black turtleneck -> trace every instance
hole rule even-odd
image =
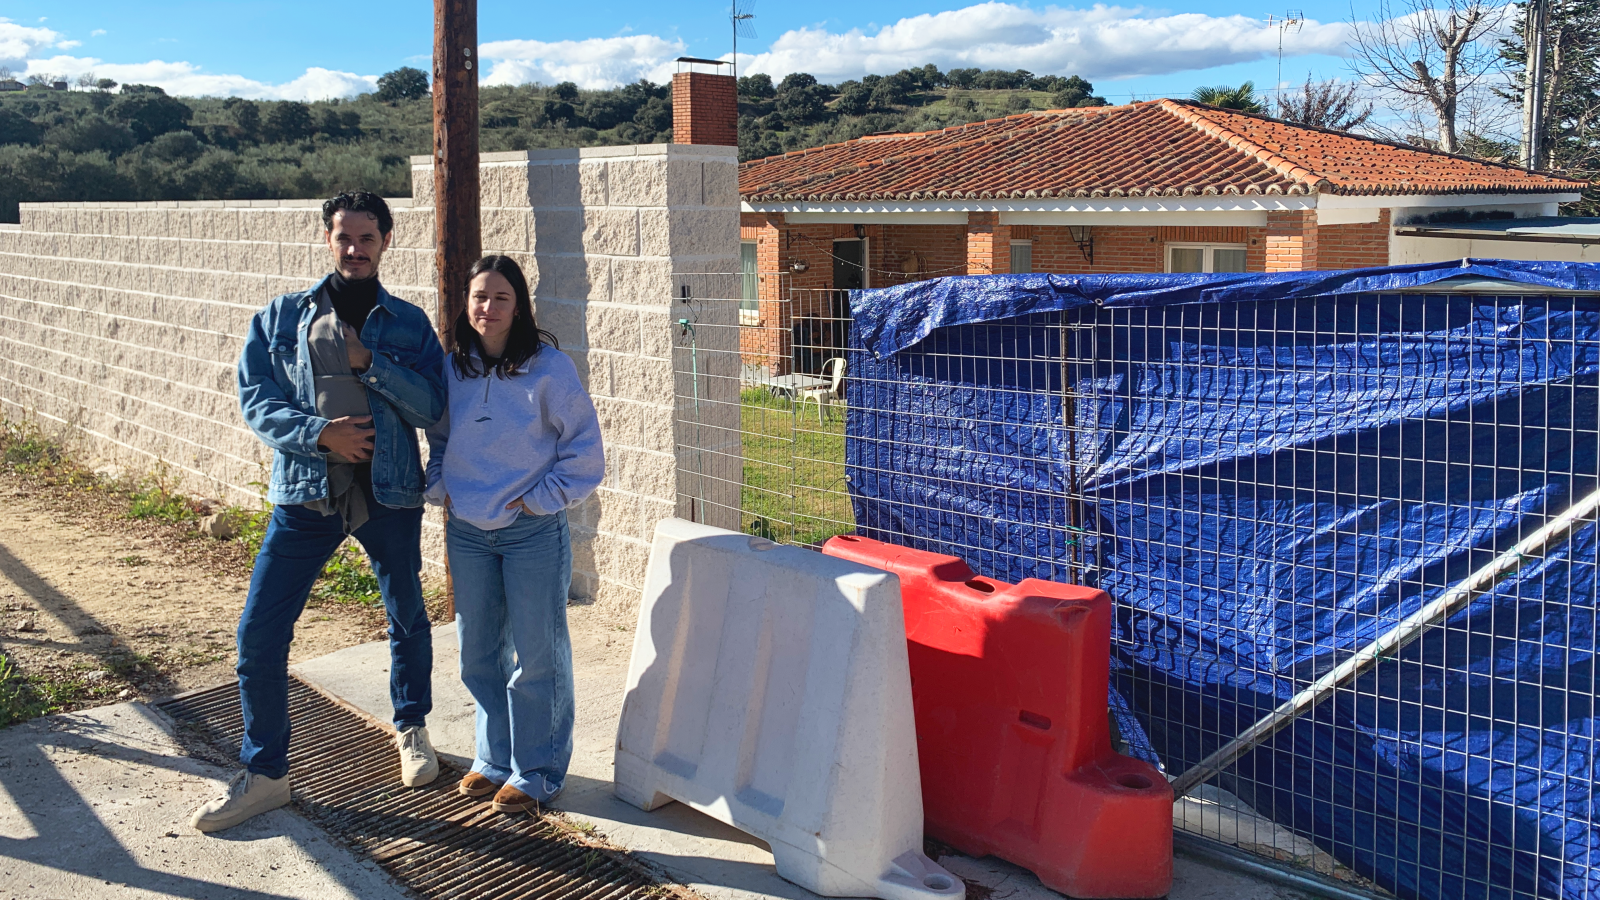
[[[326,284],[332,305],[340,319],[351,326],[358,334],[361,330],[368,316],[376,304],[379,284],[377,277],[354,281],[348,280],[335,270]]]

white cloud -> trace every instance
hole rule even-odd
[[[57,46],[64,36],[50,29],[33,27],[21,25],[0,17],[0,66],[18,68],[25,64],[26,60],[41,50]]]
[[[684,53],[687,45],[681,40],[669,40],[653,35],[630,35],[577,41],[546,42],[531,40],[505,40],[482,44],[479,56],[493,63],[483,83],[488,85],[538,83],[553,84],[568,80],[585,89],[604,88],[645,78],[658,83],[669,81],[673,71],[672,60]]]
[[[1257,18],[1200,14],[1148,15],[1142,10],[1097,4],[1087,9],[1050,6],[1034,9],[1003,2],[987,2],[955,10],[905,18],[869,34],[859,28],[841,33],[808,27],[783,33],[765,52],[741,58],[741,70],[781,75],[803,70],[829,82],[934,62],[941,67],[1026,68],[1038,74],[1080,74],[1092,80],[1175,73],[1263,59],[1277,53],[1279,31]],[[1342,23],[1324,23],[1308,20],[1298,33],[1284,35],[1284,55],[1340,54],[1348,40],[1348,27]]]
[[[133,83],[159,86],[171,94],[189,96],[235,96],[266,100],[299,100],[304,101],[351,96],[376,89],[377,76],[367,76],[315,67],[308,68],[303,75],[288,82],[273,84],[235,75],[206,73],[189,62],[169,62],[158,60],[134,64],[107,63],[99,58],[63,56],[29,60],[24,75],[44,73],[74,77],[89,71],[125,84]]]
[[[813,26],[784,32],[762,54],[741,54],[741,70],[779,76],[803,70],[828,83],[932,62],[943,67],[1026,68],[1038,74],[1080,74],[1094,81],[1192,71],[1268,58],[1277,52],[1280,33],[1260,19],[1192,13],[1166,15],[1116,6],[1034,8],[993,0],[954,10],[908,17],[870,32],[860,29],[836,32]],[[73,49],[80,44],[51,29],[25,26],[0,18],[0,64],[28,74],[46,73],[74,77],[87,71],[125,83],[157,84],[173,94],[308,100],[348,96],[375,89],[377,77],[314,67],[292,80],[276,84],[229,74],[212,74],[188,62],[107,63],[101,59],[60,54],[41,59],[45,51]],[[572,41],[503,40],[482,44],[478,57],[489,67],[482,75],[485,85],[572,82],[584,88],[604,88],[645,78],[659,83],[671,80],[674,59],[688,48],[683,40],[652,35],[623,35]],[[1283,35],[1284,55],[1343,54],[1348,37],[1348,25],[1307,21],[1299,32]]]
[[[91,31],[90,36],[95,37],[106,35],[107,31],[104,29],[96,29]]]

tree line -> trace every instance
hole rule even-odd
[[[85,73],[72,91],[50,90],[55,76],[33,75],[26,90],[0,93],[0,221],[18,222],[18,203],[30,201],[272,199],[318,196],[356,185],[396,197],[410,194],[410,156],[428,153],[431,145],[431,103],[427,73],[407,66],[379,77],[376,91],[350,99],[307,102],[171,96],[159,87],[117,83]],[[933,65],[829,85],[801,72],[776,82],[762,74],[739,80],[742,159],[883,131],[911,131],[963,123],[1029,109],[1105,104],[1082,78],[971,68],[943,72]],[[481,146],[484,152],[670,141],[672,120],[670,86],[641,81],[606,90],[583,90],[572,84],[483,87],[480,91]]]
[[[391,196],[410,195],[410,157],[430,152],[432,116],[427,74],[409,67],[383,75],[376,91],[352,99],[305,102],[169,96],[162,88],[84,77],[73,91],[50,90],[50,76],[34,78],[25,90],[0,92],[0,222],[18,222],[21,201],[278,199],[320,196],[355,185]],[[487,87],[480,90],[484,152],[559,147],[668,141],[671,128],[670,89],[641,81],[612,90],[584,91],[569,83],[547,86]]]
[[[409,194],[409,156],[428,153],[431,145],[431,105],[427,73],[409,66],[384,74],[374,92],[351,99],[311,102],[173,97],[155,86],[123,85],[85,73],[73,91],[51,90],[52,76],[30,75],[28,89],[0,92],[0,221],[17,222],[18,202],[56,200],[263,199],[316,196],[357,185],[395,197]],[[1518,136],[1503,114],[1519,104],[1526,65],[1525,36],[1516,12],[1478,0],[1382,0],[1405,8],[1384,19],[1388,31],[1357,28],[1354,82],[1306,80],[1303,85],[1263,97],[1250,83],[1197,88],[1192,97],[1203,102],[1333,130],[1354,130],[1421,146],[1515,163]],[[776,80],[762,73],[738,79],[739,155],[744,160],[880,133],[930,130],[1031,110],[1105,105],[1092,83],[1078,76],[1036,75],[1028,71],[959,68],[943,71],[933,64],[829,84],[801,71]],[[582,90],[573,84],[484,87],[480,90],[481,145],[484,152],[668,141],[671,136],[671,87],[642,81],[606,90]],[[1600,0],[1550,0],[1542,167],[1592,180],[1600,171]],[[1573,209],[1600,212],[1600,200],[1587,200]]]

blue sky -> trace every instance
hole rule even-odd
[[[1286,8],[1191,1],[1155,7],[999,2],[898,2],[870,0],[785,3],[757,0],[758,39],[740,44],[741,68],[780,76],[801,69],[830,82],[932,61],[944,68],[962,65],[1084,75],[1114,103],[1137,97],[1185,95],[1197,85],[1253,80],[1263,89],[1277,81],[1277,30],[1264,22]],[[402,65],[430,67],[432,2],[397,0],[382,4],[333,4],[308,0],[229,2],[169,0],[153,15],[151,5],[89,0],[9,0],[0,23],[0,64],[19,74],[50,73],[74,78],[88,71],[120,80],[160,84],[177,93],[313,99],[368,91],[377,75]],[[728,8],[717,1],[696,4],[614,0],[549,5],[479,0],[480,39],[489,83],[571,80],[592,88],[643,77],[664,81],[678,55],[725,57],[729,51]],[[1302,31],[1284,35],[1283,81],[1293,84],[1306,77],[1349,77],[1341,55],[1349,6],[1312,14]]]

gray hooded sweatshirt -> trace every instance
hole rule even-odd
[[[535,515],[551,515],[579,504],[597,488],[604,475],[604,455],[597,413],[570,357],[552,346],[544,346],[508,380],[491,373],[475,378],[464,378],[447,362],[449,411],[427,434],[429,444],[426,501],[442,506],[448,494],[451,515],[484,530],[495,530],[511,524],[521,511],[507,506],[520,498]]]

